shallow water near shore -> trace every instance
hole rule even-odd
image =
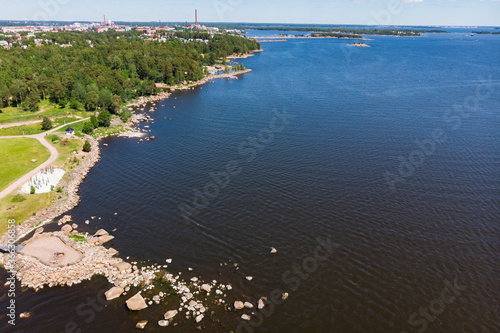
[[[131,261],[162,263],[173,257],[168,271],[234,285],[226,300],[256,300],[277,290],[289,293],[289,298],[253,329],[257,332],[415,332],[425,324],[427,332],[496,332],[499,320],[498,263],[499,169],[500,36],[473,36],[457,33],[416,38],[370,37],[371,48],[347,47],[353,41],[330,39],[298,40],[262,44],[266,51],[241,61],[254,71],[237,79],[218,80],[189,91],[175,93],[150,114],[156,121],[148,124],[155,141],[137,143],[138,138],[109,138],[102,141],[101,159],[80,186],[81,203],[70,212],[81,231],[116,230],[111,245]],[[157,324],[164,312],[174,308],[174,302],[133,313],[124,308],[126,296],[106,303],[92,318],[81,310],[89,297],[98,299],[110,286],[103,278],[99,278],[71,287],[20,291],[16,297],[17,312],[32,311],[33,317],[18,321],[14,330],[2,321],[2,332],[64,332],[67,323],[73,322],[84,332],[133,332],[139,319],[150,320],[145,332],[196,332],[198,324],[183,318],[176,327],[161,328]],[[211,196],[189,224],[180,214],[179,204],[193,205],[195,193],[214,181],[212,173],[224,171],[230,161],[237,161],[239,169]],[[201,321],[208,333],[236,331],[240,314],[213,307],[214,314]],[[408,322],[411,314],[430,307],[436,310],[432,321],[419,313],[413,325]],[[324,260],[314,255],[318,246],[329,242],[339,245],[321,251]],[[452,302],[439,302],[443,289]],[[8,302],[2,286],[1,308]],[[410,168],[398,158],[415,162]],[[92,216],[99,216],[88,224],[83,223]],[[3,282],[8,277],[2,270],[0,277]],[[268,254],[272,246],[279,252]],[[52,223],[46,230],[59,228]]]

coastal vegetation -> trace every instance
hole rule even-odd
[[[33,43],[27,49],[15,44],[10,50],[0,49],[0,107],[15,107],[30,111],[38,111],[41,101],[48,100],[62,108],[92,111],[98,109],[107,110],[114,114],[118,113],[123,103],[142,96],[155,94],[157,90],[155,83],[174,85],[203,78],[204,74],[204,65],[213,65],[218,60],[233,54],[239,54],[260,49],[260,45],[254,40],[227,34],[217,34],[213,36],[204,32],[177,32],[173,35],[164,35],[164,42],[145,40],[138,31],[120,32],[109,31],[104,33],[90,32],[60,32],[55,33],[49,32],[36,36],[43,40],[42,45],[37,48]]]
[[[355,34],[348,34],[334,33],[331,32],[327,33],[311,33],[311,37],[323,37],[342,38],[352,38],[359,39],[363,38],[362,36]]]
[[[9,139],[0,139],[0,191],[4,189],[18,178],[44,162],[49,158],[50,152],[37,140],[33,138],[13,138]]]

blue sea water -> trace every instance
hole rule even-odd
[[[170,270],[209,281],[213,279],[234,285],[227,301],[257,299],[286,291],[290,297],[259,322],[241,326],[240,313],[213,306],[214,314],[203,320],[205,332],[251,331],[269,332],[497,332],[499,326],[498,251],[499,247],[500,85],[500,35],[474,35],[460,30],[447,34],[427,34],[421,37],[368,36],[370,48],[351,47],[352,40],[326,39],[290,39],[286,42],[263,43],[264,52],[240,61],[254,71],[235,80],[221,79],[186,92],[175,93],[168,99],[160,102],[156,111],[147,113],[156,120],[149,128],[157,140],[137,144],[138,139],[110,138],[103,141],[101,161],[94,167],[80,188],[81,202],[71,213],[83,230],[116,229],[112,246],[131,260],[164,263],[166,258],[174,258]],[[101,278],[75,287],[23,292],[17,297],[20,311],[34,311],[33,318],[19,322],[18,332],[62,332],[68,320],[76,321],[83,332],[134,331],[135,322],[149,318],[148,332],[161,331],[156,322],[168,308],[151,307],[138,314],[128,312],[121,302],[112,302],[89,323],[75,309],[86,297],[110,286]],[[193,320],[181,319],[178,326],[167,328],[173,332],[198,331]],[[223,175],[218,187],[214,178],[229,170],[233,173]],[[92,216],[103,217],[86,225],[82,223]],[[187,208],[193,215],[182,217]],[[272,246],[279,252],[268,254]]]

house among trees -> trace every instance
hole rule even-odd
[[[67,135],[74,135],[75,133],[73,128],[69,127],[68,127],[65,132]]]

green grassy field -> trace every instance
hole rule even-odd
[[[19,224],[26,220],[38,211],[48,206],[58,193],[54,192],[38,194],[22,194],[27,200],[20,202],[11,202],[15,194],[11,194],[0,200],[0,234],[3,234],[7,229],[9,219],[14,219],[18,225]]]
[[[0,190],[5,189],[10,184],[23,175],[44,162],[50,157],[50,152],[38,140],[31,138],[14,138],[12,139],[0,139]],[[31,162],[32,159],[36,159],[36,162]]]
[[[72,152],[78,152],[82,150],[83,145],[84,141],[79,139],[73,139],[69,140],[69,145],[65,146],[61,145],[62,135],[58,134],[51,134],[46,137],[46,140],[54,146],[58,150],[59,156],[57,160],[55,161],[54,165],[61,168],[68,170],[72,167],[65,165],[68,162]]]
[[[60,108],[58,105],[51,103],[47,100],[39,102],[40,112],[25,111],[20,108],[14,107],[7,107],[0,109],[0,124],[3,124],[19,122],[37,120],[41,120],[43,116],[47,116],[51,118],[58,116],[66,116],[70,117],[76,115],[83,117],[83,118],[88,117],[89,112],[67,108]]]

